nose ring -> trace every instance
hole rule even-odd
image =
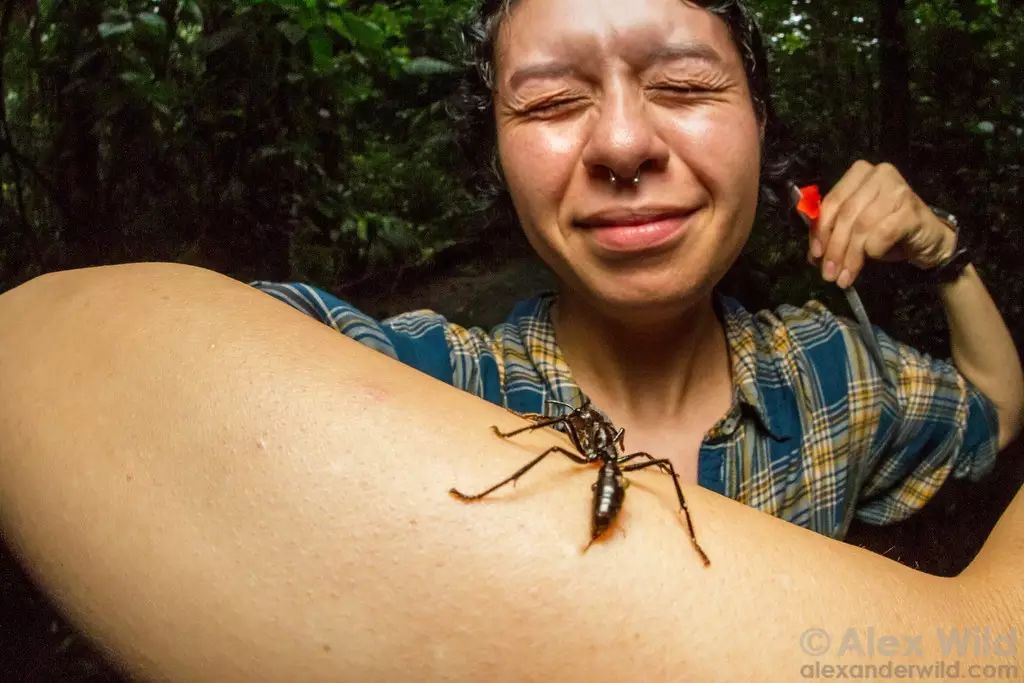
[[[618,186],[621,179],[615,174],[613,170],[609,169],[610,179],[612,186]],[[641,172],[639,168],[632,180],[632,184],[634,187],[638,187],[640,183]]]

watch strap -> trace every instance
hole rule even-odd
[[[955,244],[953,254],[931,270],[932,278],[939,284],[945,284],[956,280],[962,275],[967,266],[972,263],[972,253],[961,243],[960,227],[959,220],[952,214],[935,206],[929,206],[934,215],[952,229],[955,234]]]
[[[954,281],[959,278],[967,267],[972,264],[972,256],[968,249],[959,246],[954,252],[953,255],[941,263],[932,271],[935,281],[940,284],[945,284]]]

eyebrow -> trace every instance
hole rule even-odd
[[[574,68],[562,62],[549,62],[521,68],[512,75],[509,81],[510,88],[514,90],[524,82],[534,79],[552,79],[566,76],[574,73]]]
[[[679,44],[660,46],[647,53],[646,58],[647,63],[674,61],[701,61],[716,65],[723,65],[725,61],[718,51],[708,44],[700,42],[688,42]]]
[[[645,64],[660,63],[675,61],[699,61],[722,67],[725,61],[718,51],[708,44],[699,42],[688,42],[677,44],[659,46],[649,51],[642,57]],[[564,62],[553,61],[524,67],[513,73],[509,80],[510,89],[515,89],[524,82],[533,79],[551,79],[563,77],[570,75],[575,71],[574,67]]]

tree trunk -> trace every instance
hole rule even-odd
[[[879,34],[880,42],[879,66],[880,78],[880,149],[883,159],[892,163],[906,174],[910,159],[910,139],[912,107],[910,89],[910,60],[905,19],[906,0],[879,0],[880,18]]]

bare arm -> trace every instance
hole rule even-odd
[[[999,449],[1003,448],[1018,436],[1024,423],[1024,372],[1021,367],[1020,358],[1009,331],[995,304],[974,267],[970,265],[957,281],[941,286],[941,295],[949,326],[951,351],[956,368],[996,405],[999,418]]]
[[[1019,494],[979,559],[957,580],[926,576],[871,553],[823,538],[694,486],[685,489],[700,541],[713,563],[703,569],[677,516],[671,483],[655,472],[634,476],[621,519],[606,541],[580,554],[588,535],[591,470],[551,457],[505,494],[471,506],[449,498],[447,488],[478,489],[503,477],[562,436],[549,431],[503,443],[487,427],[517,424],[518,418],[361,347],[260,292],[209,271],[166,264],[139,264],[48,275],[0,296],[0,445],[0,528],[44,588],[80,626],[141,678],[187,680],[682,680],[794,680],[810,658],[800,650],[800,634],[813,625],[836,633],[855,623],[894,633],[931,632],[936,625],[969,623],[1006,630],[1024,611],[1019,559],[1024,543],[1024,498]]]

